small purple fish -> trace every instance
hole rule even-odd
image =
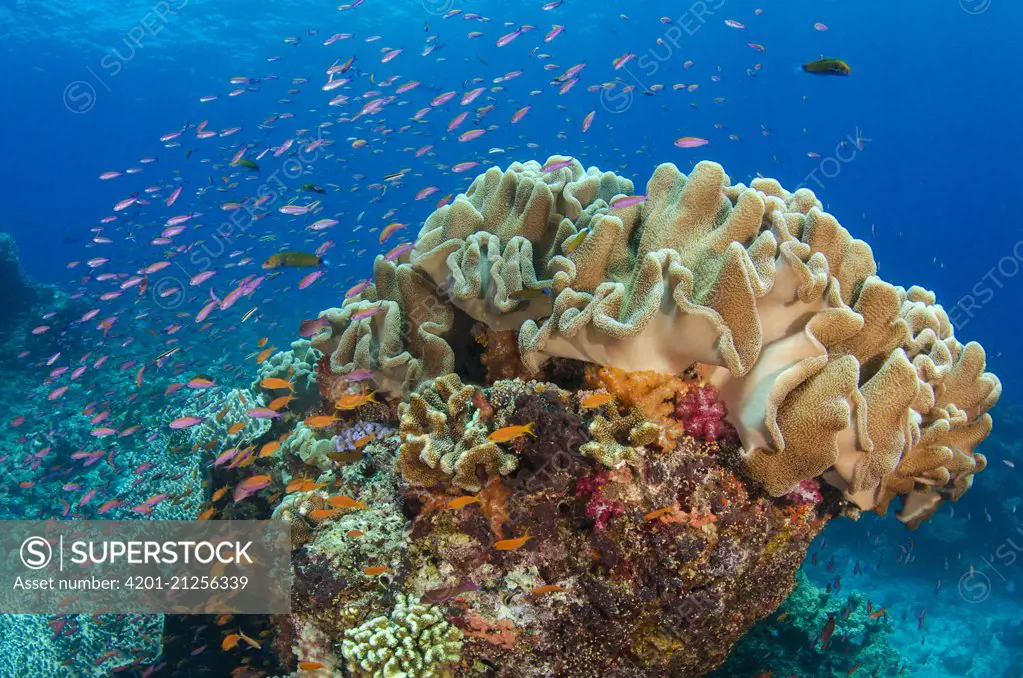
[[[314,336],[324,329],[330,326],[329,321],[325,318],[317,318],[319,319],[307,320],[303,320],[300,325],[299,332],[299,336],[303,338],[308,338]]]
[[[572,158],[565,159],[567,160],[552,161],[542,167],[542,172],[549,173],[568,167],[572,164],[573,160]]]
[[[247,414],[251,417],[258,419],[272,419],[279,418],[281,415],[277,412],[268,408],[255,408],[247,410]]]
[[[632,196],[621,196],[623,197],[613,199],[610,205],[611,209],[622,209],[636,205],[646,201],[647,197],[646,195],[634,195]]]

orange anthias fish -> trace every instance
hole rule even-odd
[[[306,426],[314,429],[318,429],[326,427],[338,421],[338,419],[331,415],[322,415],[306,418],[303,422]]]
[[[302,479],[294,479],[287,484],[286,489],[286,493],[299,492],[306,492],[324,487],[324,483],[320,483],[307,479]]]
[[[363,573],[369,576],[373,576],[381,574],[388,571],[389,568],[385,566],[376,566],[363,569]]]
[[[335,404],[336,409],[347,410],[354,409],[370,403],[379,403],[374,398],[376,391],[366,394],[345,394]]]
[[[303,661],[298,664],[299,670],[306,671],[315,671],[321,669],[325,667],[325,665],[319,662],[311,661]]]
[[[458,497],[449,501],[448,508],[453,509],[460,509],[471,504],[480,502],[478,495],[468,495],[464,496]]]
[[[876,619],[880,617],[885,614],[886,608],[883,607],[878,610],[870,614],[869,617],[871,619]]]
[[[235,648],[241,638],[240,634],[233,633],[226,636],[222,642],[222,649],[226,651]]]
[[[504,443],[509,442],[527,434],[535,438],[535,422],[528,423],[530,424],[513,426],[508,426],[495,430],[487,437],[488,441],[496,443]]]
[[[644,515],[644,520],[654,520],[671,512],[675,509],[674,505],[666,507],[651,512]]]
[[[594,408],[599,407],[615,399],[611,394],[605,393],[596,393],[588,396],[582,399],[580,403],[583,408]]]
[[[346,533],[349,538],[357,538],[365,535],[363,531],[356,529],[352,529]]]
[[[260,459],[271,455],[275,452],[280,448],[281,443],[277,441],[273,441],[266,443],[260,450],[259,455]]]
[[[323,509],[316,509],[309,512],[308,517],[317,522],[320,522],[329,518],[336,514],[338,510],[325,508]]]
[[[495,542],[494,547],[496,550],[503,551],[517,550],[526,544],[532,537],[527,530],[525,535],[519,538],[502,540]]]
[[[268,405],[268,409],[274,411],[278,411],[289,404],[296,398],[292,395],[286,395],[273,399]]]
[[[536,587],[530,590],[530,594],[540,595],[557,592],[561,592],[566,590],[565,587],[557,585],[546,585],[542,586]]]
[[[227,435],[233,435],[237,433],[242,430],[245,426],[247,422],[237,422],[230,427],[227,431]]]
[[[285,388],[293,390],[293,386],[290,381],[279,378],[269,377],[264,379],[260,382],[260,386],[266,389],[272,390]]]
[[[366,509],[367,507],[363,502],[357,501],[345,495],[336,495],[327,499],[327,504],[336,508],[351,508]]]

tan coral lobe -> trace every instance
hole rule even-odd
[[[870,246],[852,237],[806,188],[790,194],[771,178],[733,185],[718,163],[700,162],[687,177],[672,164],[660,164],[647,184],[645,202],[620,209],[609,208],[615,196],[633,194],[632,181],[575,162],[551,173],[534,161],[488,170],[450,204],[429,216],[407,264],[376,260],[374,284],[339,308],[323,312],[332,328],[313,343],[328,355],[335,374],[371,369],[381,390],[404,396],[429,379],[454,371],[456,328],[473,319],[496,331],[516,330],[524,366],[534,371],[556,356],[626,370],[678,374],[697,363],[708,366],[742,442],[747,469],[773,496],[787,493],[803,480],[821,476],[860,508],[884,511],[895,496],[905,497],[901,519],[914,526],[934,512],[941,498],[959,498],[986,461],[974,450],[991,430],[989,411],[1001,395],[999,379],[985,370],[985,355],[978,343],[960,344],[945,311],[925,289],[896,287],[880,279]],[[444,450],[408,450],[404,460],[424,475],[458,473]],[[415,425],[426,431],[443,426],[423,403]],[[384,311],[352,323],[353,313],[380,301]],[[568,254],[565,243],[586,228],[585,238]],[[489,465],[504,465],[496,453],[479,451]]]

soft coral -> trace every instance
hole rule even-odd
[[[713,386],[707,385],[697,389],[689,391],[680,399],[675,408],[675,416],[683,422],[687,434],[695,438],[701,438],[709,442],[716,442],[729,432],[729,428],[724,420],[727,411],[725,405],[718,401],[718,390]]]

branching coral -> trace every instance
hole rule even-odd
[[[249,409],[266,407],[264,396],[245,389],[234,389],[228,390],[218,387],[214,387],[203,392],[191,395],[182,410],[183,415],[192,415],[204,418],[200,424],[187,429],[187,438],[191,446],[198,445],[202,446],[216,444],[209,449],[242,448],[252,444],[270,429],[272,423],[267,419],[254,418],[247,413]]]
[[[371,618],[358,627],[347,631],[342,646],[342,653],[352,674],[369,678],[439,678],[450,675],[450,665],[459,660],[462,646],[462,632],[445,620],[441,608],[424,604],[414,598],[398,594],[390,615]]]
[[[573,162],[545,173],[538,162],[513,163],[507,171],[491,168],[450,204],[439,209],[424,224],[408,263],[376,262],[375,281],[341,308],[325,312],[332,325],[313,342],[328,354],[334,374],[368,368],[382,388],[396,394],[453,369],[459,317],[469,316],[493,330],[516,330],[523,364],[535,370],[552,357],[575,359],[624,370],[680,374],[696,364],[704,365],[743,444],[746,470],[776,497],[791,491],[801,480],[822,476],[860,508],[884,511],[896,495],[905,499],[899,518],[913,526],[933,512],[941,499],[960,497],[986,462],[974,449],[991,430],[990,410],[1002,389],[996,377],[984,371],[985,355],[979,344],[960,344],[944,311],[924,289],[895,287],[878,278],[870,246],[850,235],[805,188],[791,194],[770,178],[733,185],[718,164],[701,161],[687,177],[672,164],[659,165],[646,187],[646,200],[622,209],[609,207],[615,196],[632,194],[632,182]]]

